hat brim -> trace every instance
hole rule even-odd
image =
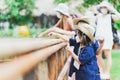
[[[94,41],[94,37],[93,34],[91,34],[87,28],[84,27],[86,26],[91,27],[91,26],[87,24],[84,26],[85,25],[75,25],[75,28],[79,30],[89,37],[90,40],[93,41]]]
[[[81,21],[83,21],[89,24],[89,19],[86,17],[80,17],[82,18],[77,18],[73,19],[73,20],[74,25],[76,25]]]
[[[100,5],[99,4],[98,9],[101,9],[102,7],[106,7],[109,11],[109,7],[106,5]]]
[[[54,10],[59,12],[67,16],[71,15],[70,14],[62,11],[63,10],[57,9],[59,8],[55,8]]]
[[[96,7],[99,9],[102,9],[100,8],[105,7],[109,10],[109,8],[110,4],[108,2],[104,1]]]

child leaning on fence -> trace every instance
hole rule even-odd
[[[75,74],[75,80],[100,80],[99,69],[98,70],[97,60],[96,56],[97,48],[95,48],[94,43],[93,45],[94,39],[93,35],[95,30],[94,29],[92,26],[87,23],[86,23],[83,21],[80,22],[79,18],[77,21],[77,25],[76,26],[78,39],[76,40],[75,40],[71,38],[69,39],[67,36],[52,32],[51,34],[61,38],[65,40],[65,41],[69,41],[70,45],[73,44],[77,46],[73,47],[75,48],[73,49],[78,51],[77,55],[75,51],[71,50],[71,49],[68,45],[67,50],[70,54],[71,54],[74,60],[75,60],[73,64],[76,69]],[[79,42],[76,42],[77,41]]]

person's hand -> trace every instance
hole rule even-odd
[[[99,41],[101,48],[104,44],[104,39],[100,40],[97,41]]]
[[[71,50],[70,46],[66,46],[66,51],[70,54],[72,54],[72,48]]]
[[[51,32],[47,35],[50,36],[54,36],[58,33],[52,32]]]

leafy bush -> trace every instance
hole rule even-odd
[[[114,27],[119,30],[120,30],[120,20],[114,22]]]
[[[2,10],[7,10],[7,12],[1,14],[0,17],[1,20],[9,20],[11,24],[18,25],[22,25],[30,23],[32,21],[32,17],[31,14],[32,16],[32,11],[35,7],[34,2],[36,1],[34,0],[4,0],[6,5],[6,8]]]

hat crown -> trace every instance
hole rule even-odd
[[[95,29],[92,27],[90,27],[86,26],[86,28],[90,34],[94,35]]]
[[[65,9],[68,10],[68,6],[62,3],[58,4],[57,8],[61,9]]]
[[[103,7],[104,6],[108,8],[109,4],[107,1],[104,1],[100,3],[100,7]]]
[[[92,27],[92,25],[84,23],[80,23],[76,26],[77,28],[78,29],[88,36],[93,42],[94,40],[94,35],[95,29],[96,28]]]
[[[69,10],[68,6],[62,3],[58,4],[58,6],[54,9],[57,11],[62,12],[60,13],[64,14],[68,16],[69,14]]]
[[[90,33],[91,35],[94,35],[95,29],[91,26],[87,24],[84,24],[83,28],[86,28],[87,32]],[[81,25],[81,24],[80,24]],[[80,27],[81,27],[81,26]],[[83,32],[84,33],[84,32]]]

